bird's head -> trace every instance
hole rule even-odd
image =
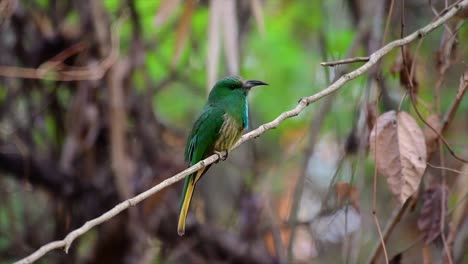
[[[246,96],[252,87],[263,85],[267,85],[267,83],[261,81],[255,80],[251,80],[243,81],[240,77],[236,76],[230,76],[220,80],[216,83],[211,91],[209,96],[209,100],[214,100],[222,98],[231,95],[235,95]]]

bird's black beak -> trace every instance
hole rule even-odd
[[[255,86],[265,85],[269,85],[266,83],[261,81],[255,80],[249,80],[245,82],[244,87],[245,88],[249,89]]]

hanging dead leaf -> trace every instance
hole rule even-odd
[[[426,244],[429,244],[441,234],[441,216],[446,213],[447,207],[447,203],[448,189],[446,185],[435,184],[427,189],[426,189],[422,197],[423,199],[423,204],[418,220],[418,228],[423,232],[424,236],[424,240]]]
[[[426,145],[424,139],[424,135],[414,119],[407,112],[401,112],[389,111],[378,117],[376,124],[371,132],[370,141],[371,152],[376,163],[378,171],[386,177],[389,188],[398,201],[402,204],[417,190],[426,167],[426,158],[427,160]]]
[[[429,156],[434,153],[437,149],[438,145],[437,142],[438,136],[431,128],[426,126],[424,129],[424,135],[426,143],[427,151],[427,156]],[[439,116],[440,115],[434,114],[428,117],[426,121],[430,126],[440,133],[442,126],[441,120]]]
[[[182,16],[180,20],[177,28],[176,39],[176,43],[175,50],[172,62],[172,67],[175,67],[179,61],[184,47],[190,34],[190,28],[192,20],[192,17],[196,7],[196,0],[187,0],[184,9]]]
[[[416,65],[413,63],[414,59],[410,53],[407,48],[403,48],[403,54],[398,57],[391,69],[392,74],[399,74],[400,84],[404,86],[408,91],[412,90],[414,94],[417,93],[418,83],[416,76],[415,69],[412,68]]]
[[[157,27],[162,26],[175,11],[180,4],[181,0],[162,0],[159,8],[155,16],[153,21],[153,25]]]

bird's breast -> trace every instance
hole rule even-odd
[[[218,138],[215,143],[214,150],[217,151],[227,151],[237,142],[241,135],[243,129],[243,125],[239,122],[226,113],[224,116],[224,121],[221,127]]]

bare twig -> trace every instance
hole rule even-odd
[[[461,77],[459,86],[455,99],[444,117],[442,126],[442,130],[446,130],[448,126],[451,122],[452,121],[460,103],[464,95],[468,88],[468,68]]]
[[[379,246],[379,248],[382,248],[384,253],[385,261],[385,263],[389,264],[389,260],[384,237],[382,231],[380,224],[380,223],[377,216],[376,211],[373,211],[373,217],[375,225],[376,225],[379,236],[380,241]]]
[[[378,217],[377,206],[377,166],[374,164],[373,181],[372,204],[372,212],[373,220],[377,230],[379,239],[378,246],[378,250],[382,249],[384,253],[385,261],[388,264],[389,260],[385,240],[382,232],[382,228]],[[383,6],[385,6],[385,1],[381,1],[378,8],[376,8],[375,16],[374,25],[371,37],[369,43],[369,47],[373,52],[377,47],[375,46],[378,41],[373,39],[380,37],[381,24],[381,20],[384,14]],[[389,11],[386,19],[384,33],[380,40],[381,44],[379,45],[384,45],[387,37],[389,26],[393,13],[394,1],[391,1]],[[368,90],[369,88],[368,95],[370,92],[371,83],[374,78],[377,82],[380,78],[379,76],[380,72],[381,62],[379,62],[371,73],[373,76],[369,79]],[[377,146],[376,142],[377,138],[375,136],[374,143]],[[375,160],[377,160],[377,150],[375,153],[376,155]],[[377,96],[377,105],[379,99]],[[361,156],[362,155],[363,151],[360,151]],[[363,142],[361,142],[361,148]],[[403,38],[403,35],[400,36]],[[384,92],[384,89],[381,90]],[[402,48],[405,46],[401,46]]]
[[[444,258],[444,263],[453,264],[452,252],[449,245],[445,232],[445,215],[447,200],[446,196],[448,191],[446,183],[446,170],[441,170],[442,177],[441,182],[441,186],[443,186],[441,195],[440,208],[441,208],[439,225],[440,235],[443,244]],[[443,150],[443,146],[440,140],[438,140],[439,152],[439,157],[441,166],[445,168],[445,162]]]
[[[420,120],[436,134],[439,140],[444,144],[448,151],[452,156],[454,158],[464,163],[468,163],[468,159],[461,157],[457,154],[455,152],[442,134],[436,129],[431,126],[423,117],[416,105],[415,99],[412,92],[410,92],[410,97],[412,104],[413,108],[415,111]],[[453,105],[458,109],[459,99],[460,101],[463,95],[466,90],[466,85],[464,85],[464,79],[463,75],[462,78],[459,91],[457,94],[456,98]],[[444,125],[442,129],[446,129],[446,124],[448,127],[448,123],[444,123]],[[453,118],[453,116],[450,117]]]
[[[385,25],[384,34],[382,40],[382,45],[384,45],[386,41],[386,39],[388,32],[389,27],[392,15],[393,15],[394,1],[395,0],[391,0],[390,6],[389,9],[388,14]]]
[[[302,98],[294,108],[281,114],[271,122],[262,125],[256,129],[244,135],[235,145],[233,149],[247,141],[260,136],[268,130],[278,127],[284,120],[298,115],[310,104],[340,89],[348,82],[367,72],[373,66],[384,56],[394,49],[400,47],[426,35],[444,23],[449,19],[457,14],[460,9],[468,6],[468,0],[464,0],[451,8],[442,16],[438,19],[404,38],[393,41],[386,45],[369,56],[369,61],[357,69],[344,75],[331,85],[322,91],[311,96]],[[16,262],[17,263],[31,263],[37,260],[52,250],[64,248],[67,253],[71,245],[74,240],[87,232],[94,227],[107,221],[126,209],[137,204],[146,199],[150,196],[175,183],[206,166],[213,163],[219,159],[218,155],[214,154],[181,172],[165,180],[159,184],[136,196],[120,203],[110,210],[98,217],[87,222],[81,227],[71,232],[63,239],[46,244],[27,257]]]
[[[354,63],[359,62],[365,62],[369,61],[369,57],[354,57],[356,58],[352,58],[340,60],[327,62],[321,62],[320,65],[323,66],[328,66],[332,67],[337,65]]]
[[[386,240],[382,232],[382,230],[379,219],[378,220],[377,209],[377,166],[375,163],[374,167],[373,176],[373,188],[372,209],[372,213],[373,219],[377,229],[379,237],[378,250],[382,249],[384,253],[385,261],[385,263],[389,263],[388,253],[387,252],[385,240]],[[374,137],[374,145],[377,146],[376,142],[378,137]],[[377,150],[375,150],[375,156],[376,154],[375,160],[377,160]]]
[[[81,52],[87,48],[87,45],[83,42],[79,42],[62,51],[56,55],[52,58],[42,64],[38,67],[37,71],[41,71],[46,72],[56,69],[62,66],[62,64],[64,61],[72,56]]]
[[[468,176],[468,174],[465,173],[459,170],[454,169],[446,167],[441,166],[437,166],[432,164],[428,162],[429,163],[426,163],[428,166],[436,169],[449,171],[451,172],[458,173],[460,175],[464,176]]]

